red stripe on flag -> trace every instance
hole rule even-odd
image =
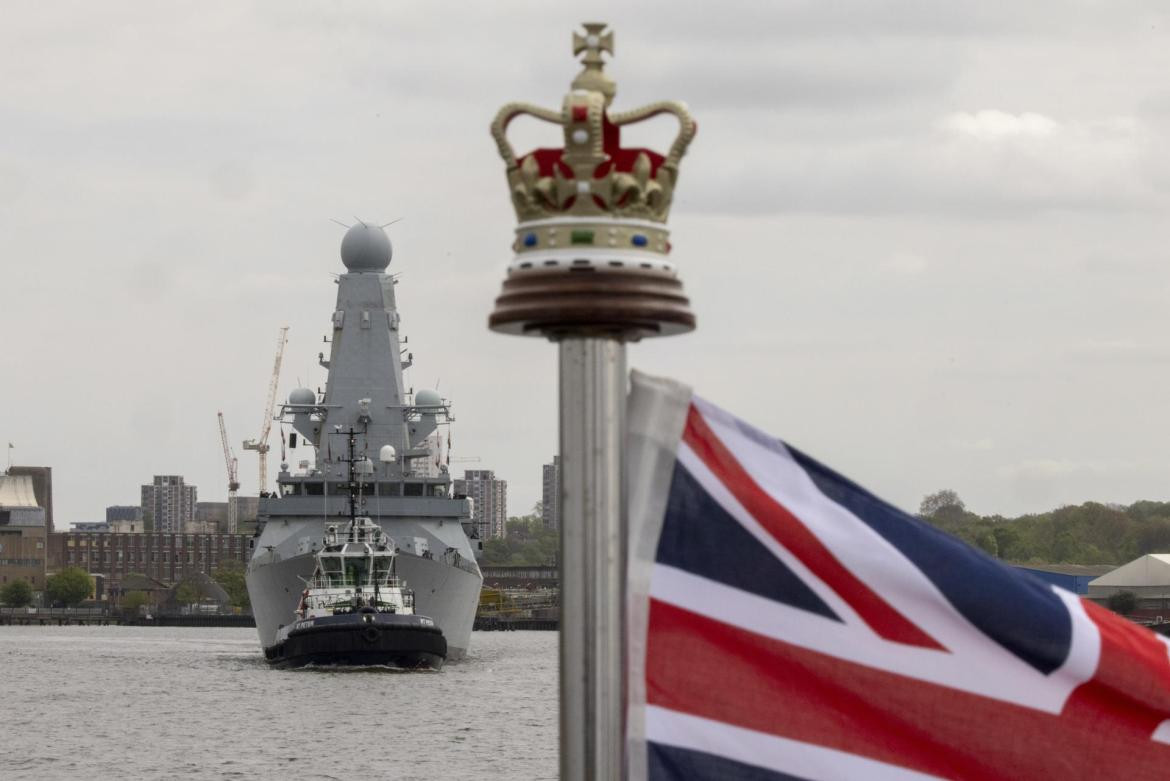
[[[1080,688],[1062,715],[1055,715],[845,661],[740,629],[651,599],[646,657],[647,702],[664,708],[862,756],[909,769],[950,778],[1006,779],[1077,778],[1165,779],[1170,767],[1170,746],[1150,740],[1145,727],[1170,715],[1170,705],[1152,707],[1151,700],[1165,701],[1166,691],[1147,693],[1154,682],[1143,677],[1152,658],[1149,644],[1137,640],[1147,661],[1127,663],[1125,643],[1108,652],[1117,668]],[[1137,702],[1145,707],[1139,729],[1128,707]],[[1118,691],[1116,685],[1136,688]]]
[[[798,518],[761,488],[711,429],[693,404],[689,411],[683,439],[752,516],[782,545],[794,555],[817,577],[831,588],[850,605],[872,630],[885,639],[909,645],[945,650],[940,644],[882,599],[840,562]]]
[[[1166,645],[1152,633],[1087,600],[1081,600],[1086,612],[1097,626],[1101,636],[1101,652],[1097,671],[1093,679],[1077,689],[1069,699],[1063,712],[1071,718],[1078,718],[1090,724],[1104,713],[1115,713],[1119,725],[1136,737],[1149,736],[1161,722],[1170,717],[1170,656]]]

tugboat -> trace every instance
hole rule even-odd
[[[277,630],[276,643],[264,650],[268,661],[277,667],[299,667],[307,665],[387,666],[405,669],[440,669],[447,655],[447,643],[442,631],[431,618],[414,613],[414,595],[398,577],[395,566],[396,552],[393,541],[370,518],[358,515],[361,487],[357,473],[374,471],[369,459],[354,459],[355,432],[349,431],[349,524],[343,533],[334,525],[327,526],[321,549],[315,555],[316,567],[301,595],[294,622]]]

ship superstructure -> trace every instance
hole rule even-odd
[[[340,251],[347,272],[338,276],[337,304],[331,317],[330,355],[319,360],[329,374],[323,394],[305,387],[292,391],[279,416],[290,425],[290,460],[299,464],[294,471],[282,462],[274,493],[260,498],[258,526],[246,579],[262,647],[273,647],[280,629],[294,621],[301,593],[314,571],[315,556],[328,527],[347,514],[350,490],[345,448],[331,442],[333,432],[353,430],[368,473],[361,477],[362,512],[396,543],[396,570],[414,592],[417,612],[433,619],[448,641],[448,659],[458,659],[467,649],[482,581],[474,555],[469,500],[453,496],[450,476],[435,451],[433,433],[452,420],[449,403],[433,390],[408,394],[401,374],[414,358],[404,360],[393,278],[386,273],[393,251],[382,228],[360,222],[347,230]],[[315,458],[301,460],[295,448],[298,438],[312,448]]]

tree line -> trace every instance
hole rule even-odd
[[[47,604],[73,607],[90,598],[94,590],[94,581],[90,574],[78,567],[69,566],[46,578],[45,595]],[[248,609],[250,605],[244,579],[244,567],[237,562],[225,560],[211,576],[228,594],[232,606]],[[33,604],[35,595],[31,586],[26,580],[16,579],[0,587],[0,604],[9,607],[22,607]],[[146,591],[132,591],[125,592],[118,601],[118,605],[123,611],[134,612],[143,606],[151,607],[151,597]],[[184,580],[177,585],[176,600],[184,605],[201,601],[203,593],[196,580]]]
[[[1170,552],[1170,502],[1141,501],[1125,506],[1089,502],[1061,507],[1044,513],[1007,517],[1000,515],[979,515],[968,510],[956,492],[948,489],[932,493],[923,499],[917,515],[932,525],[992,555],[1009,562],[1027,564],[1123,564],[1147,553]],[[485,541],[481,565],[555,565],[558,548],[558,531],[544,527],[538,509],[535,513],[508,519],[507,537]]]
[[[485,566],[525,566],[556,565],[559,545],[559,534],[557,530],[547,528],[543,525],[538,506],[531,515],[508,518],[506,537],[486,540],[483,547],[483,555],[479,563]]]
[[[969,511],[955,491],[946,489],[924,497],[919,509],[919,517],[936,527],[998,558],[1014,563],[1123,564],[1147,553],[1170,552],[1170,502],[1139,501],[1127,506],[1088,502],[1078,505],[1067,505],[1044,513],[1024,515],[1012,518],[999,515],[982,516]]]

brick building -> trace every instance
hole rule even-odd
[[[116,587],[127,574],[137,573],[171,585],[189,574],[200,572],[212,575],[226,562],[244,565],[249,555],[247,535],[211,534],[143,533],[128,534],[110,533],[67,532],[50,535],[48,546],[49,571],[55,571],[70,566],[79,567],[94,575],[103,575],[109,588]]]

